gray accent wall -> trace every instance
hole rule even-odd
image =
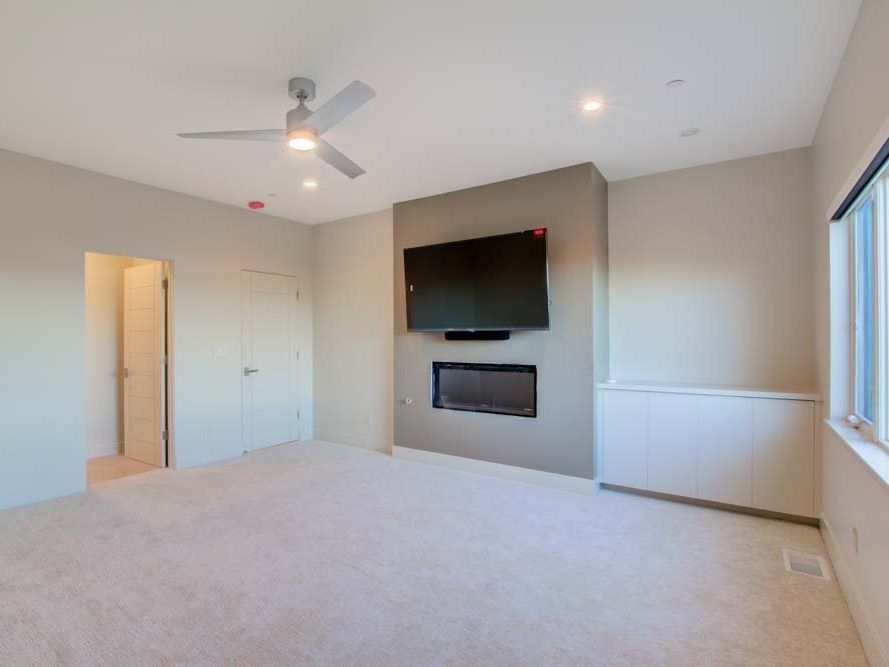
[[[584,164],[445,194],[399,203],[394,206],[395,444],[399,446],[591,479],[595,477],[594,382],[608,376],[607,305],[607,185],[593,163]],[[445,341],[442,333],[414,333],[406,330],[403,248],[519,231],[540,227],[548,228],[551,311],[550,331],[513,332],[510,341],[490,342]],[[430,371],[432,361],[536,364],[538,371],[538,415],[536,419],[431,408]]]

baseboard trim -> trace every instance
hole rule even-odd
[[[795,515],[743,506],[729,504],[713,501],[627,487],[603,482],[600,488],[626,493],[687,504],[760,517],[810,525],[816,527],[820,524],[818,518]]]
[[[874,667],[889,667],[889,654],[886,647],[882,646],[874,623],[869,613],[850,567],[839,545],[827,519],[822,515],[820,522],[821,532],[831,559],[836,578],[845,597],[856,627],[867,658]]]
[[[471,473],[550,488],[585,495],[595,495],[598,491],[598,480],[582,478],[490,462],[404,447],[392,446],[392,456],[399,459],[440,466]]]
[[[124,450],[124,444],[122,441],[115,443],[107,443],[100,445],[87,446],[87,459],[99,458],[108,456],[112,456],[122,454]]]
[[[389,449],[384,443],[366,435],[333,431],[316,427],[314,431],[312,439],[341,444],[363,449],[386,453],[389,453]]]

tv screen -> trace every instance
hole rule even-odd
[[[404,258],[407,317],[407,328],[411,331],[468,331],[549,329],[549,307],[546,229],[536,229],[522,232],[405,249]]]

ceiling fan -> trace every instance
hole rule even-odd
[[[288,82],[288,95],[298,101],[298,106],[287,112],[285,130],[275,129],[211,132],[179,133],[179,137],[189,139],[221,139],[226,140],[284,142],[293,149],[301,151],[314,151],[317,156],[350,178],[355,178],[365,173],[363,169],[320,137],[325,132],[375,96],[375,91],[360,81],[354,81],[313,112],[305,104],[315,98],[316,82],[304,77],[295,77]]]

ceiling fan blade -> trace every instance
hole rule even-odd
[[[316,144],[314,151],[316,155],[333,167],[350,178],[353,179],[367,172],[324,140],[319,138]]]
[[[283,142],[286,133],[285,130],[269,129],[264,130],[231,131],[213,132],[179,133],[179,138],[192,139],[211,139],[253,141]]]
[[[374,97],[376,93],[373,89],[360,81],[355,80],[312,113],[310,125],[320,134],[324,132],[330,128]]]

